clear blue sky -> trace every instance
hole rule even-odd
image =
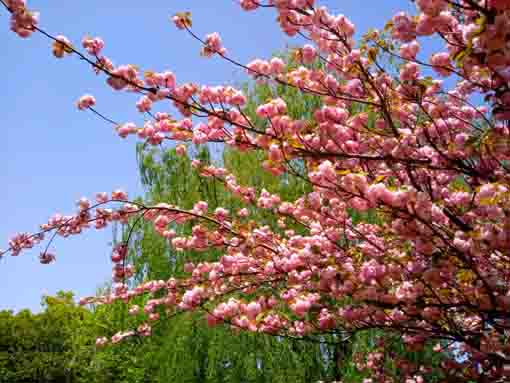
[[[0,222],[0,248],[6,247],[8,237],[18,231],[34,231],[55,212],[67,214],[74,211],[74,202],[82,196],[92,197],[95,192],[123,188],[133,196],[143,193],[138,177],[133,139],[123,140],[117,137],[110,126],[88,112],[79,112],[73,104],[84,93],[94,94],[98,102],[97,109],[119,121],[142,121],[133,104],[138,96],[113,92],[104,82],[105,78],[94,74],[81,62],[72,56],[58,61],[52,56],[50,41],[37,34],[25,41],[9,31],[9,19],[5,10],[0,9],[0,34],[3,48],[1,64],[3,95],[0,110],[4,143],[0,152],[0,162],[4,164],[0,177],[0,208],[4,217]],[[218,59],[207,60],[200,57],[198,43],[170,23],[168,17],[176,12],[190,10],[193,14],[194,30],[201,36],[218,30],[231,55],[243,62],[259,57],[266,57],[292,43],[279,32],[272,9],[245,14],[232,0],[168,0],[109,2],[94,0],[84,2],[66,1],[28,0],[30,8],[41,11],[41,28],[53,34],[65,34],[77,47],[85,34],[102,37],[106,42],[105,53],[117,64],[134,63],[144,69],[173,70],[179,82],[192,81],[203,84],[238,83],[246,79],[245,74]],[[79,296],[91,294],[110,277],[109,242],[113,236],[110,228],[101,232],[93,231],[71,239],[58,239],[54,245],[57,255],[57,262],[47,266],[37,262],[38,250],[28,251],[17,257],[6,256],[0,263],[0,309],[38,309],[42,293],[53,294],[60,289],[72,290]],[[414,9],[408,0],[393,0],[362,2],[358,0],[321,1],[335,12],[346,14],[356,25],[359,33],[371,27],[380,27],[399,9]]]

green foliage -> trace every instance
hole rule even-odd
[[[94,341],[94,325],[93,316],[89,311],[74,304],[72,293],[61,293],[54,297],[44,297],[43,302],[44,311],[39,314],[33,314],[27,310],[21,311],[15,315],[9,311],[0,311],[0,382],[74,382],[86,378],[89,374],[90,363],[95,352]]]
[[[350,340],[341,341],[333,335],[321,338],[323,343],[313,343],[259,334],[240,333],[235,334],[225,326],[206,328],[199,314],[185,314],[179,317],[164,321],[157,334],[150,341],[160,345],[151,355],[155,366],[151,373],[153,381],[206,382],[310,382],[320,380],[342,380],[346,382],[360,382],[366,374],[357,370],[351,358],[359,351],[375,350],[376,331],[365,331],[357,334]],[[224,186],[214,179],[201,177],[190,165],[190,158],[177,156],[175,150],[151,149],[139,144],[137,151],[142,181],[147,188],[146,203],[166,202],[186,209],[191,208],[196,201],[203,200],[208,202],[211,211],[220,206],[234,211],[246,206],[225,190]],[[242,152],[221,147],[220,153],[214,153],[211,146],[191,147],[192,158],[197,158],[206,163],[221,165],[234,174],[241,185],[251,186],[259,191],[263,188],[272,193],[277,193],[284,200],[293,201],[311,191],[312,187],[306,178],[305,164],[300,161],[293,161],[294,174],[287,173],[277,177],[263,170],[264,153],[257,151]],[[166,279],[172,276],[180,276],[184,262],[196,260],[196,254],[192,251],[177,253],[157,234],[149,224],[142,224],[131,239],[130,248],[130,262],[135,264],[138,281],[149,279]],[[289,115],[295,119],[309,120],[313,111],[320,107],[319,99],[312,95],[303,95],[295,89],[281,85],[269,85],[260,83],[251,87],[245,85],[248,101],[245,111],[259,131],[265,129],[265,122],[257,117],[255,111],[256,107],[270,98],[280,97],[286,101]],[[276,218],[270,211],[251,208],[251,212],[256,220],[277,229]],[[353,223],[365,222],[378,224],[379,219],[373,211],[362,214],[352,214]],[[191,233],[191,224],[174,228],[179,235]],[[395,344],[395,355],[406,354],[402,343],[399,339]],[[216,251],[209,251],[204,258],[217,259],[221,254]],[[428,351],[415,353],[415,358],[432,357]],[[398,371],[389,359],[388,368]],[[373,124],[373,115],[369,113],[369,125]],[[362,108],[359,104],[352,108]],[[125,231],[123,240],[127,239]]]
[[[334,352],[324,352],[330,345],[306,342],[260,334],[234,333],[226,325],[207,329],[200,314],[189,313],[163,322],[149,342],[159,343],[159,350],[153,354],[154,368],[152,375],[153,381],[207,382],[286,382],[290,379],[294,382],[309,382],[334,376],[335,364],[327,357]],[[189,158],[177,156],[174,149],[167,150],[150,148],[139,145],[137,151],[142,181],[147,188],[146,203],[166,202],[186,209],[191,208],[196,201],[203,200],[208,202],[210,211],[221,206],[233,211],[245,206],[240,200],[228,193],[220,182],[202,177],[191,167]],[[221,165],[236,176],[240,184],[254,187],[260,191],[263,187],[270,192],[279,194],[283,200],[291,201],[311,191],[311,185],[304,179],[288,174],[276,177],[263,170],[262,163],[265,159],[262,153],[256,151],[242,152],[221,148],[220,153],[214,153],[211,146],[190,148],[193,158],[197,158],[206,163]],[[193,251],[177,253],[157,234],[149,224],[139,224],[131,238],[129,259],[137,271],[135,278],[139,281],[147,279],[166,279],[172,276],[179,276],[184,262],[192,261],[197,257]],[[268,98],[281,97],[288,103],[290,115],[296,118],[311,118],[310,113],[320,105],[317,97],[307,96],[304,100],[301,94],[292,88],[260,84],[244,90],[249,94],[246,111],[258,129],[263,129],[263,122],[255,114],[255,106]],[[276,228],[276,217],[270,212],[251,208],[252,218]],[[178,234],[188,234],[192,228],[190,224],[174,228]],[[200,254],[200,258],[217,259],[221,254],[216,251],[210,251],[206,254]],[[296,161],[293,165],[298,169],[304,170],[304,164]],[[123,240],[127,239],[128,230],[124,230]]]
[[[151,340],[160,343],[159,351],[154,354],[155,367],[152,377],[155,381],[204,382],[283,382],[291,378],[296,382],[315,381],[331,375],[333,371],[333,363],[325,362],[322,350],[327,346],[316,343],[308,343],[258,334],[234,333],[225,326],[207,328],[203,322],[201,314],[184,314],[179,317],[168,320]],[[166,202],[188,209],[198,200],[208,201],[210,210],[222,206],[232,211],[243,206],[239,200],[228,193],[219,182],[201,177],[190,167],[190,158],[176,156],[174,149],[161,153],[151,151],[146,154],[159,160],[141,161],[144,182],[150,187],[146,199],[150,202]],[[181,274],[183,262],[195,260],[196,255],[193,251],[177,253],[159,236],[155,234],[151,225],[143,224],[132,239],[130,250],[130,262],[135,264],[137,280],[152,279],[165,279]],[[264,171],[261,166],[263,159],[258,152],[241,153],[225,150],[221,160],[226,168],[237,176],[240,184],[254,186],[259,190],[264,187],[271,192],[277,192],[284,200],[292,200],[310,190],[310,186],[298,178],[287,175],[275,177]],[[276,226],[276,218],[269,212],[262,212],[254,218]],[[207,148],[195,148],[198,157],[205,162],[213,161]],[[192,227],[184,225],[174,229],[180,234],[189,233]],[[214,259],[220,256],[219,252],[211,251],[204,256]],[[144,167],[148,163],[152,164],[150,168]]]
[[[15,314],[9,311],[0,311],[0,383],[72,383],[97,383],[122,382],[137,383],[152,382],[152,353],[159,349],[159,345],[148,342],[131,341],[96,351],[95,342],[96,337],[108,334],[121,323],[121,307],[98,307],[93,312],[75,304],[72,293],[59,292],[56,296],[43,297],[43,311],[35,315],[26,309]]]
[[[265,335],[244,333],[234,334],[223,327],[207,328],[203,325],[201,317],[197,314],[188,313],[181,318],[166,322],[166,328],[157,363],[161,367],[154,377],[155,381],[204,382],[285,382],[290,378],[294,381],[302,382],[318,380],[324,373],[317,361],[310,358],[309,345],[302,342],[289,342],[285,340]],[[317,347],[312,347],[316,353],[320,351]]]

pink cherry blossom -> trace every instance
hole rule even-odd
[[[168,280],[137,281],[128,238],[115,246],[111,253],[112,288],[106,295],[81,298],[80,304],[109,304],[125,302],[134,327],[97,340],[98,347],[134,336],[150,336],[153,326],[166,319],[164,313],[203,311],[209,325],[227,324],[239,331],[261,332],[276,336],[321,338],[326,332],[350,335],[379,328],[380,337],[372,349],[353,353],[353,363],[369,381],[401,381],[423,383],[437,371],[443,380],[502,382],[509,374],[503,370],[509,359],[509,322],[504,318],[510,307],[509,275],[510,225],[509,129],[510,111],[510,47],[507,42],[510,8],[508,0],[469,1],[417,0],[415,11],[399,12],[380,30],[371,29],[359,42],[352,21],[311,0],[239,1],[241,11],[273,10],[283,35],[300,37],[304,43],[291,57],[253,58],[246,65],[227,55],[219,34],[214,32],[202,39],[193,31],[190,12],[179,13],[171,19],[179,29],[185,30],[208,58],[214,55],[242,70],[269,91],[265,99],[253,99],[249,93],[228,84],[177,83],[172,70],[142,71],[136,64],[117,65],[101,54],[105,42],[98,37],[82,39],[83,54],[63,36],[52,36],[37,26],[37,17],[22,0],[7,0],[13,31],[23,38],[37,32],[50,37],[54,56],[77,55],[116,91],[138,94],[135,106],[143,115],[140,121],[113,123],[117,135],[157,147],[168,142],[178,156],[190,156],[190,166],[197,176],[221,186],[233,199],[226,207],[198,200],[184,209],[163,201],[130,200],[122,189],[96,195],[95,202],[81,197],[70,214],[53,214],[36,233],[14,233],[4,254],[17,256],[39,245],[46,238],[64,238],[117,224],[129,226],[140,221],[149,224],[166,245],[183,257],[182,273]],[[248,177],[233,174],[228,163],[200,160],[186,149],[190,142],[199,145],[218,143],[239,154],[259,153],[262,169],[270,174],[254,187]],[[392,356],[395,368],[385,368],[390,345],[398,336],[409,353],[433,346],[442,362],[433,366],[428,360],[419,366],[402,354]],[[76,104],[81,111],[95,106],[94,97],[85,95]],[[452,341],[468,357],[460,363],[447,347]],[[307,184],[292,197],[285,191],[297,181]],[[38,261],[52,263],[56,254],[43,249]],[[306,111],[292,104],[294,95],[306,101]]]
[[[95,99],[92,95],[88,95],[88,94],[81,97],[80,98],[77,103],[77,105],[78,109],[83,110],[91,107],[95,105],[96,103],[96,101]]]

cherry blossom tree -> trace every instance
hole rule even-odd
[[[151,205],[129,200],[124,190],[97,194],[95,202],[82,198],[74,215],[52,217],[36,234],[20,233],[10,238],[8,252],[13,256],[51,236],[39,259],[48,264],[56,258],[48,249],[56,234],[64,237],[106,227],[113,222],[132,223],[145,219],[178,251],[215,249],[223,254],[218,260],[187,262],[182,278],[148,281],[135,286],[129,283],[134,268],[126,262],[127,243],[120,243],[112,253],[114,290],[109,295],[82,299],[82,304],[125,302],[131,314],[141,319],[139,326],[96,341],[98,346],[122,341],[126,337],[151,335],[151,327],[164,317],[188,311],[203,311],[210,325],[226,323],[239,330],[310,339],[329,334],[344,336],[378,330],[382,335],[369,353],[356,355],[357,368],[366,372],[366,382],[428,382],[431,366],[385,352],[400,337],[411,351],[431,346],[445,357],[440,367],[445,381],[505,382],[510,375],[510,289],[510,89],[509,0],[416,0],[416,16],[398,12],[381,31],[373,30],[354,42],[355,25],[345,16],[333,14],[314,0],[239,0],[242,11],[276,11],[282,32],[307,42],[294,52],[301,65],[290,69],[281,58],[257,59],[245,64],[237,61],[214,32],[202,38],[193,31],[191,13],[173,15],[172,22],[199,43],[203,57],[216,56],[246,71],[255,81],[297,89],[302,95],[320,98],[320,104],[307,119],[292,119],[286,101],[274,96],[256,107],[256,115],[265,123],[261,129],[245,112],[246,95],[231,85],[212,86],[179,82],[173,71],[141,72],[136,65],[116,65],[103,52],[106,44],[99,37],[85,37],[79,50],[65,36],[54,36],[39,27],[38,16],[21,0],[0,0],[12,14],[11,29],[22,38],[39,32],[52,41],[54,57],[79,56],[115,90],[140,94],[137,110],[148,114],[155,103],[171,102],[176,112],[156,113],[142,127],[129,121],[115,126],[120,137],[134,136],[151,146],[175,141],[177,153],[187,156],[187,143],[220,142],[238,151],[265,152],[264,168],[271,174],[297,177],[309,183],[310,191],[293,200],[241,183],[228,169],[193,160],[191,165],[204,177],[216,180],[244,205],[231,211],[221,206],[212,211],[206,201],[197,201],[190,210],[160,202]],[[109,120],[96,109],[94,96],[86,95],[79,99],[77,107]],[[431,39],[442,41],[444,49],[428,57],[419,50]],[[260,210],[275,217],[275,225],[252,219]],[[176,235],[173,225],[191,224],[191,235]],[[149,297],[143,308],[131,304],[141,296]],[[353,217],[372,213],[371,223]],[[398,64],[398,71],[387,67],[388,59]]]

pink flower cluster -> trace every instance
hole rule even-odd
[[[39,18],[39,13],[29,11],[26,7],[26,0],[7,0],[6,4],[7,4],[11,13],[11,30],[19,36],[23,38],[27,38],[33,33],[34,29],[38,24]]]
[[[285,114],[287,110],[287,106],[284,100],[280,98],[276,98],[278,99],[271,100],[269,103],[260,105],[257,109],[256,112],[259,117],[266,118],[270,118],[274,117],[278,115]]]
[[[96,103],[94,96],[90,95],[85,95],[81,96],[77,103],[77,106],[79,110],[83,110],[91,107],[95,105]]]
[[[82,45],[87,51],[90,55],[99,56],[101,52],[101,51],[104,47],[104,41],[100,38],[98,37],[94,38],[88,37],[86,37],[82,39]]]
[[[31,235],[28,233],[18,233],[12,237],[9,241],[9,246],[12,256],[17,256],[24,249],[31,249],[35,245],[41,242],[44,238],[44,234],[35,235]]]
[[[285,62],[281,58],[275,57],[267,61],[257,59],[251,62],[246,65],[248,74],[253,76],[256,78],[262,76],[277,75],[283,72],[285,68]]]
[[[223,47],[221,39],[218,33],[214,32],[215,33],[208,34],[205,39],[205,43],[202,52],[202,56],[209,57],[215,54],[224,55],[226,54],[227,50]]]
[[[259,6],[259,5],[258,1],[254,0],[240,0],[240,6],[241,6],[243,10],[249,11],[257,9]]]
[[[107,79],[107,83],[115,90],[119,91],[125,88],[132,83],[136,84],[142,82],[138,77],[138,71],[136,67],[132,65],[123,65],[118,67],[111,70],[111,76]]]

